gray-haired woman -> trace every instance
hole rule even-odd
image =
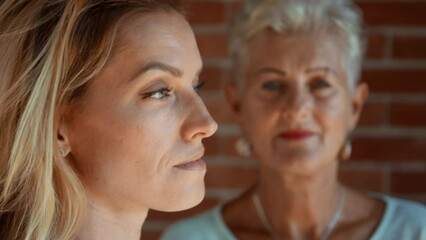
[[[345,0],[252,0],[244,2],[234,21],[231,36],[231,49],[234,66],[234,80],[227,89],[227,96],[243,133],[243,137],[238,146],[241,153],[259,160],[259,182],[236,198],[208,212],[177,224],[167,230],[162,239],[221,239],[426,239],[426,208],[422,205],[381,195],[366,195],[342,185],[337,178],[339,162],[348,158],[350,154],[350,134],[355,127],[368,94],[367,84],[358,81],[363,50],[359,14],[352,2]]]

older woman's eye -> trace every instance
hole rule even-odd
[[[268,81],[270,82],[266,82],[262,84],[262,88],[266,90],[271,90],[273,91],[282,90],[284,87],[282,83],[277,81]]]
[[[322,79],[317,79],[313,81],[310,85],[310,87],[314,90],[318,90],[325,89],[331,87],[331,86],[326,80]]]
[[[143,99],[149,99],[147,98],[154,99],[162,100],[170,96],[173,90],[170,86],[169,88],[162,88],[158,90],[142,94]]]

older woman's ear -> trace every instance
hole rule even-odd
[[[352,131],[356,126],[358,122],[364,105],[367,100],[369,93],[369,88],[367,84],[363,82],[359,83],[361,84],[358,84],[352,97],[352,109],[350,127]]]
[[[237,87],[235,83],[227,83],[225,87],[225,92],[226,98],[231,109],[233,117],[237,122],[238,123],[240,123],[241,119],[240,112],[241,114],[240,105],[240,98],[239,93]]]

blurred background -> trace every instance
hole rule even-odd
[[[368,46],[361,79],[369,84],[371,93],[362,115],[360,123],[353,137],[353,154],[351,159],[342,166],[339,174],[342,181],[351,186],[363,190],[384,193],[421,202],[426,204],[426,0],[358,0],[356,2],[363,12]],[[206,86],[202,92],[202,96],[212,115],[219,124],[219,130],[215,136],[205,141],[208,170],[205,180],[207,187],[206,198],[201,204],[191,210],[175,213],[164,213],[150,211],[147,221],[143,228],[142,239],[158,239],[160,232],[169,224],[180,219],[200,212],[212,207],[219,202],[231,198],[256,180],[256,161],[239,157],[234,148],[234,144],[239,135],[238,127],[233,123],[231,114],[223,93],[222,88],[230,76],[230,64],[227,47],[227,31],[228,21],[242,0],[195,0],[190,8],[188,18],[195,31],[204,63],[204,68],[200,79],[207,81]]]

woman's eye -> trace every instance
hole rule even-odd
[[[331,86],[326,80],[322,79],[318,79],[314,81],[311,84],[311,88],[314,90],[318,90],[325,89],[331,87]]]
[[[194,90],[196,91],[200,91],[205,85],[205,81],[202,81],[198,83],[194,86]]]
[[[262,88],[266,90],[270,90],[275,91],[284,89],[283,88],[283,84],[277,81],[268,81],[270,82],[266,82],[262,84]]]
[[[161,88],[161,89],[154,91],[142,94],[144,100],[148,98],[162,100],[170,96],[173,90],[172,88]]]

